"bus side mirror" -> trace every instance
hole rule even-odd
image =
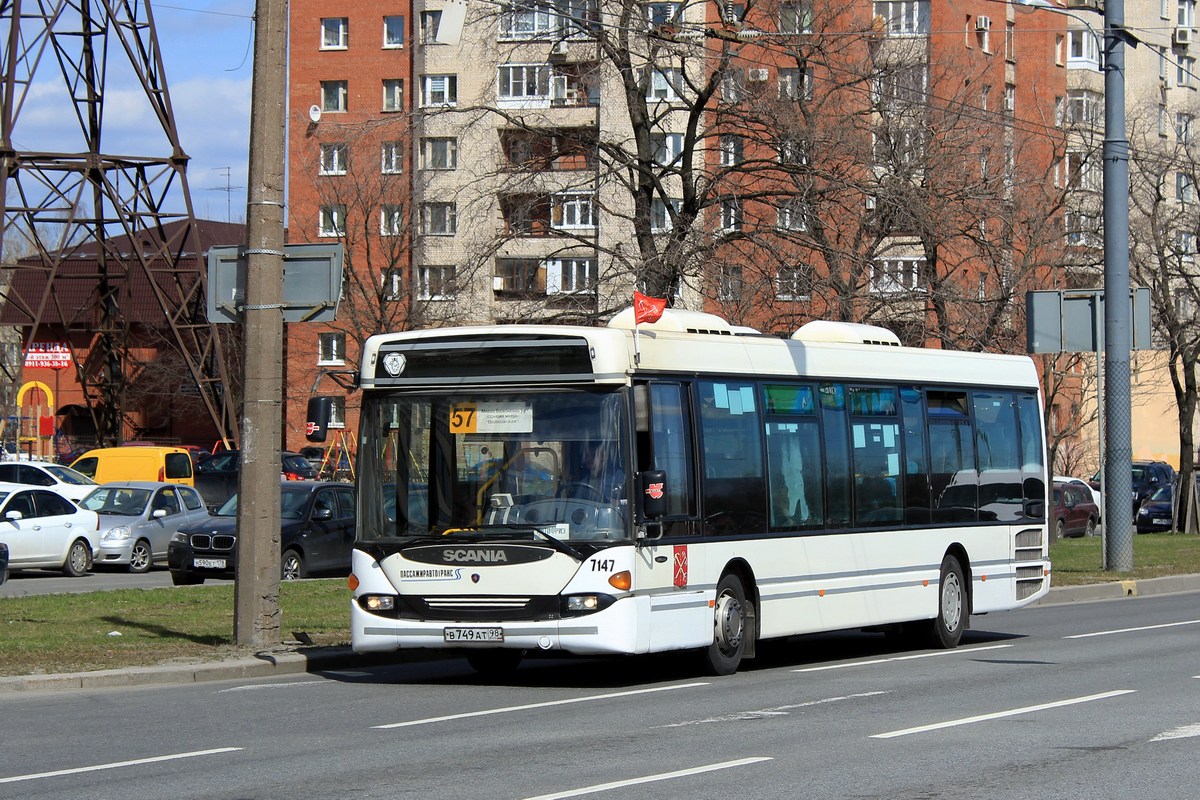
[[[666,475],[664,470],[648,470],[640,473],[639,478],[643,516],[647,519],[658,519],[668,514],[668,501],[666,487]]]
[[[307,405],[306,434],[306,439],[311,442],[326,442],[328,426],[332,413],[333,398],[328,396],[317,396],[310,398]]]

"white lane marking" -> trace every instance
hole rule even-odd
[[[1150,742],[1156,742],[1176,739],[1200,737],[1200,723],[1176,728],[1162,733],[1150,739]]]
[[[1089,633],[1072,635],[1063,637],[1065,639],[1078,639],[1110,635],[1161,629],[1190,625],[1200,624],[1200,620],[1190,620],[1178,622],[1147,626],[1101,631]]]
[[[693,683],[589,696],[515,706],[484,710],[389,724],[372,726],[376,729],[388,729],[406,727],[504,713],[616,698],[688,688],[707,686],[707,682]]]
[[[1136,690],[1117,690],[1108,692],[997,712],[922,726],[873,735],[871,738],[888,739],[908,735],[1003,718],[1082,703],[1106,699],[1136,692]]]
[[[206,750],[181,753],[89,766],[0,778],[0,784],[21,782],[30,780],[76,774],[95,771],[106,770],[159,762],[239,751],[243,749],[239,747],[227,747]]]
[[[819,666],[792,670],[797,673],[815,672],[861,666],[887,663],[949,655],[967,655],[978,652],[1013,647],[1010,643],[972,648],[961,648],[909,655]]]
[[[791,710],[813,707],[848,700],[890,694],[890,691],[872,691],[828,698],[758,710],[741,712],[715,717],[687,721],[668,724],[656,727],[672,728],[723,722],[750,720],[773,716],[786,716]]]
[[[214,693],[224,693],[289,687],[304,686],[318,686],[325,685],[329,682],[319,679],[301,681],[258,684],[247,685],[223,689],[217,691]]]
[[[631,779],[602,784],[528,798],[524,800],[558,800],[562,798],[569,798],[621,788],[699,774],[773,760],[769,757],[751,757],[733,761],[725,762]]]

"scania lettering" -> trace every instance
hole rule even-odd
[[[974,614],[1017,608],[1043,598],[1049,587],[1043,409],[1036,366],[1026,357],[903,347],[889,330],[841,323],[811,322],[787,339],[755,334],[712,315],[668,309],[657,322],[636,326],[631,308],[601,328],[531,325],[450,328],[371,336],[354,382],[361,391],[358,476],[359,523],[351,579],[351,642],[358,652],[457,648],[479,669],[511,668],[528,655],[606,655],[695,650],[708,672],[733,673],[763,640],[834,629],[874,629],[924,646],[955,647]]]

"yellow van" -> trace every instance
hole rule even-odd
[[[71,467],[100,484],[115,481],[164,481],[194,486],[194,480],[191,456],[185,449],[173,447],[143,446],[126,446],[94,449],[86,452],[72,463]]]

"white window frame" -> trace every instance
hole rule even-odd
[[[456,275],[453,265],[424,265],[415,267],[416,291],[417,300],[452,300],[455,294],[447,289],[448,284],[451,288]],[[439,292],[431,291],[431,279],[436,271],[439,276],[438,284]]]
[[[811,286],[810,269],[805,265],[798,265],[794,266],[781,267],[777,270],[774,282],[775,286],[776,299],[783,301],[801,301],[809,299],[810,293],[801,290]]]
[[[383,40],[382,49],[403,49],[406,23],[406,17],[403,15],[384,15],[382,32]],[[398,32],[393,26],[393,24],[398,24]]]
[[[318,336],[318,346],[317,365],[321,366],[328,365],[344,365],[346,361],[346,334],[342,332],[320,332]]]
[[[422,107],[457,107],[457,74],[442,73],[440,74],[427,74],[422,76]]]
[[[801,198],[794,197],[783,199],[776,208],[777,215],[776,228],[781,231],[788,232],[804,232],[808,231],[809,211],[808,204]]]
[[[596,283],[596,259],[592,257],[566,257],[546,260],[546,295],[565,294],[594,294]]]
[[[381,207],[380,216],[380,235],[385,237],[390,236],[399,236],[403,234],[404,226],[404,206],[397,204],[385,204]]]
[[[1182,204],[1191,204],[1195,202],[1196,194],[1195,183],[1190,174],[1178,170],[1175,174],[1175,182],[1176,188],[1175,195],[1178,202]]]
[[[1004,92],[1004,106],[1003,111],[1006,116],[1011,117],[1015,115],[1016,95],[1016,88],[1014,84],[1006,84]]]
[[[742,204],[737,198],[727,198],[720,201],[720,215],[719,230],[725,234],[739,232],[743,229],[744,223]]]
[[[551,227],[558,230],[594,230],[597,223],[596,197],[594,192],[562,192],[551,195]]]
[[[726,167],[732,167],[736,166],[742,162],[744,154],[743,150],[744,146],[743,140],[741,136],[736,134],[722,134],[719,141],[720,157],[720,165]]]
[[[874,5],[874,16],[883,19],[883,27],[888,36],[909,36],[928,35],[930,31],[930,0],[875,0]]]
[[[1073,150],[1067,150],[1064,155],[1063,164],[1064,173],[1063,180],[1064,187],[1089,191],[1100,191],[1102,187],[1102,170],[1088,155],[1087,151]]]
[[[779,13],[778,32],[788,34],[807,34],[813,32],[813,19],[814,15],[813,0],[786,0],[779,5]]]
[[[348,17],[327,17],[320,20],[321,32],[320,50],[348,50],[349,22]]]
[[[422,231],[427,236],[454,236],[457,232],[457,211],[455,202],[438,201],[440,202],[427,202],[422,205]]]
[[[651,27],[661,27],[667,25],[677,24],[682,21],[684,3],[672,1],[666,2],[658,0],[652,0],[645,4],[645,10],[647,22]]]
[[[320,81],[321,105],[322,111],[326,113],[345,113],[348,109],[348,82],[344,80]]]
[[[651,68],[648,79],[646,100],[651,101],[670,102],[679,100],[682,94],[683,84],[680,70],[672,68]]]
[[[682,156],[684,141],[684,133],[664,132],[664,133],[651,133],[651,141],[654,152],[655,163],[661,166],[669,166]]]
[[[435,41],[439,32],[442,15],[442,10],[438,9],[436,10],[427,10],[420,12],[420,41],[422,45],[438,45],[442,43]]]
[[[499,16],[499,41],[516,41],[531,40],[553,37],[560,29],[560,18],[549,5],[541,3],[519,3],[502,6]]]
[[[1195,26],[1196,14],[1196,0],[1177,0],[1177,4],[1176,23],[1177,27],[1191,28]]]
[[[1194,263],[1196,254],[1196,244],[1197,238],[1195,232],[1180,230],[1175,232],[1174,245],[1181,261],[1185,263]]]
[[[381,174],[403,174],[404,152],[404,143],[400,141],[381,142]]]
[[[1073,124],[1078,124],[1096,127],[1102,123],[1104,116],[1104,102],[1102,93],[1088,89],[1077,88],[1068,90],[1066,120]]]
[[[383,97],[381,111],[384,113],[392,113],[404,111],[404,80],[399,78],[383,79],[382,83]]]
[[[1176,73],[1176,85],[1180,87],[1195,88],[1197,84],[1196,74],[1196,58],[1189,56],[1180,55],[1176,57],[1177,68]]]
[[[738,264],[725,264],[720,267],[718,276],[717,297],[718,301],[728,303],[740,301],[745,293],[745,272],[742,266]]]
[[[677,198],[669,198],[665,201],[658,197],[654,197],[651,202],[650,217],[651,231],[655,233],[663,233],[671,231],[673,227],[672,217],[669,211],[669,207],[673,209],[677,215],[681,209],[682,200]]]
[[[513,63],[500,65],[497,70],[497,102],[503,107],[521,106],[527,108],[530,104],[543,105],[550,103],[553,68],[547,63]]]
[[[321,143],[320,148],[319,174],[329,176],[346,175],[348,167],[348,143],[341,142],[337,143]]]
[[[1180,144],[1187,144],[1192,141],[1195,118],[1195,115],[1185,112],[1176,112],[1175,117],[1175,135]]]
[[[342,204],[322,205],[318,212],[319,216],[318,225],[318,236],[322,238],[334,238],[344,236],[346,228],[346,206]]]
[[[1068,50],[1067,67],[1084,68],[1095,70],[1100,70],[1100,62],[1101,46],[1096,33],[1085,28],[1069,28],[1068,33]]]
[[[457,169],[458,153],[457,147],[458,141],[456,137],[424,137],[421,144],[422,156],[422,170],[451,171]],[[441,159],[436,158],[439,150],[443,151]],[[440,160],[444,163],[440,166],[436,164]]]
[[[925,262],[923,257],[912,256],[878,258],[872,261],[870,292],[881,294],[905,294],[922,290],[920,284],[922,269]]]
[[[382,299],[386,301],[393,302],[401,301],[403,298],[403,283],[404,272],[402,267],[391,266],[384,269],[381,276],[382,286]]]

